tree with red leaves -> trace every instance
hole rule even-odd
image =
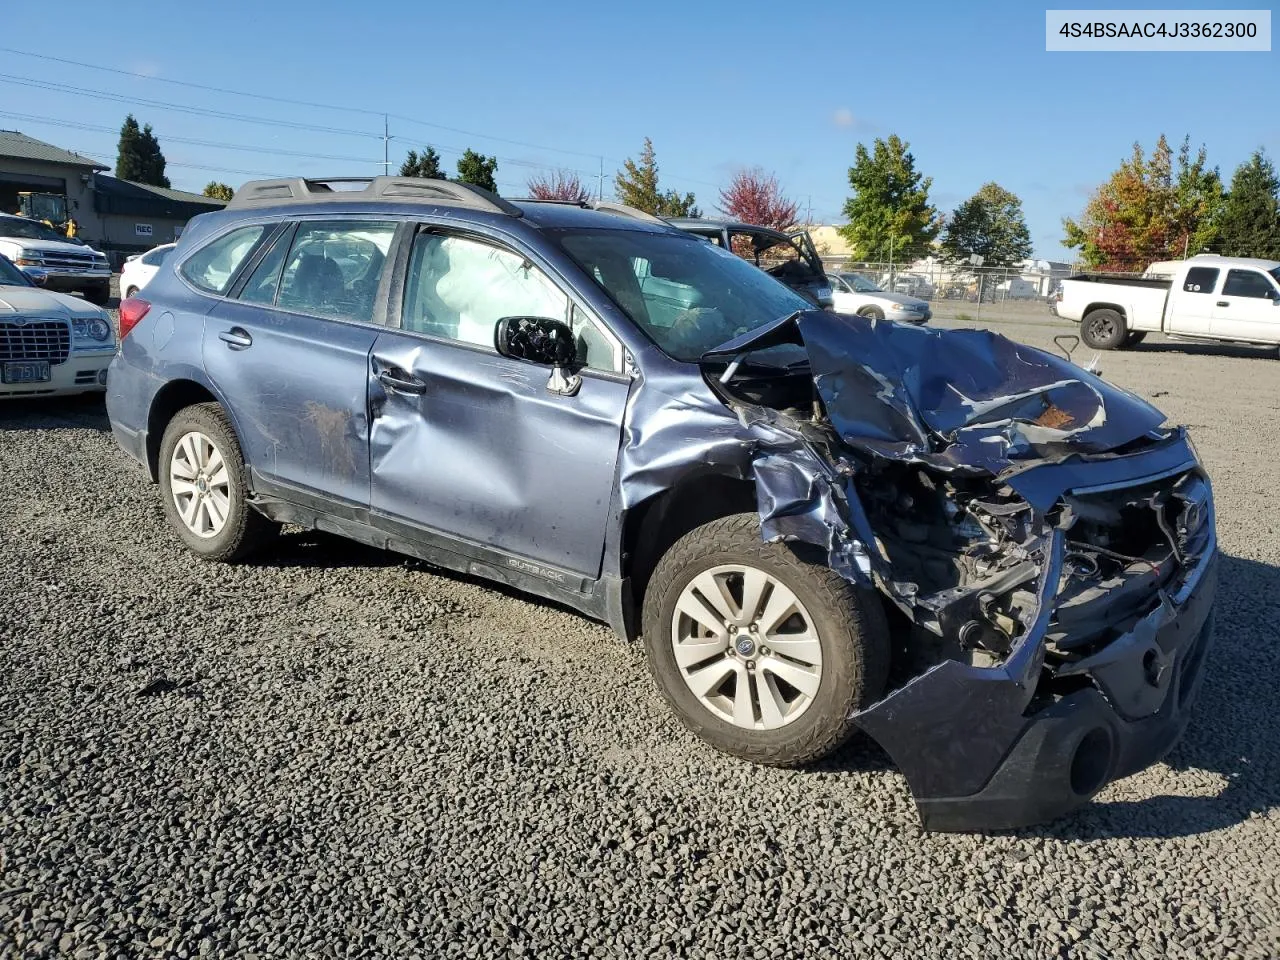
[[[592,193],[582,182],[576,173],[562,169],[547,173],[536,173],[527,180],[527,187],[531,198],[539,200],[556,200],[578,202],[589,202],[592,198]]]
[[[740,171],[735,174],[728,187],[720,192],[719,207],[724,214],[743,223],[770,227],[778,230],[785,231],[795,226],[798,218],[798,204],[786,198],[775,176],[757,167]]]

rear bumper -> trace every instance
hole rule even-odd
[[[1028,685],[1003,667],[977,668],[949,660],[907,684],[856,717],[860,726],[880,743],[906,775],[925,829],[947,832],[1011,829],[1058,817],[1085,805],[1105,784],[1138,771],[1161,759],[1183,734],[1202,679],[1212,640],[1218,557],[1216,549],[1199,562],[1175,596],[1163,595],[1160,605],[1096,657],[1087,675],[1093,683],[1038,710],[1028,707]]]

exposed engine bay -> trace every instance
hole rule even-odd
[[[1163,415],[1143,401],[1058,358],[985,332],[935,330],[803,313],[729,343],[704,357],[704,375],[712,388],[761,438],[754,468],[763,537],[822,544],[832,568],[850,580],[876,589],[887,601],[900,671],[885,698],[855,716],[906,772],[927,826],[962,829],[980,792],[997,821],[1024,822],[998,781],[1020,749],[1036,764],[1049,747],[1032,745],[1031,721],[1061,712],[1092,718],[1091,741],[1072,740],[1071,779],[1062,796],[1086,798],[1141,753],[1127,727],[1175,716],[1193,692],[1205,646],[1216,547],[1210,487],[1183,429],[1162,427]],[[958,728],[981,732],[980,742],[957,747],[950,739]]]

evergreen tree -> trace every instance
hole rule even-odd
[[[1235,171],[1218,228],[1218,249],[1223,255],[1261,258],[1275,260],[1280,259],[1280,180],[1270,159],[1259,149]]]
[[[480,187],[496,194],[498,192],[495,177],[497,166],[497,157],[486,156],[467,148],[457,163],[457,182],[470,184]]]
[[[870,151],[862,144],[857,144],[854,165],[848,170],[848,180],[855,193],[845,203],[843,211],[848,223],[839,230],[850,245],[855,258],[865,260],[888,260],[892,255],[903,256],[919,255],[939,232],[938,211],[929,203],[928,194],[933,179],[922,175],[915,169],[914,156],[908,151],[909,144],[894,134],[885,139],[876,138]]]
[[[166,162],[157,139],[149,123],[141,128],[131,113],[123,123],[120,134],[115,174],[118,178],[165,188],[170,187],[170,182],[165,174]]]
[[[410,150],[399,171],[399,176],[437,179],[448,179],[440,166],[440,157],[434,148],[427,146],[420,156],[415,150]]]

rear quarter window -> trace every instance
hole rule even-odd
[[[195,287],[210,293],[221,295],[229,289],[237,271],[263,239],[268,229],[267,225],[253,225],[236,229],[212,241],[185,260],[180,269],[182,276]]]
[[[1213,292],[1219,275],[1219,270],[1215,268],[1198,267],[1189,269],[1184,280],[1183,292],[1208,294]]]

